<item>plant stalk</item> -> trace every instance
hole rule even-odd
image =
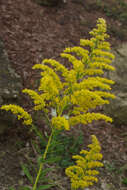
[[[39,179],[39,178],[41,174],[41,172],[43,168],[44,163],[42,163],[44,162],[40,163],[40,165],[36,179],[33,187],[32,190],[36,190]],[[46,157],[49,147],[50,146],[53,134],[53,128],[50,136],[48,140],[47,147],[46,145],[45,151],[42,158],[44,161],[46,158]]]

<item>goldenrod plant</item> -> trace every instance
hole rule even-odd
[[[68,60],[71,64],[70,68],[65,67],[64,65],[53,59],[44,59],[41,64],[35,64],[32,69],[37,69],[41,71],[41,77],[39,86],[37,90],[24,89],[23,92],[29,95],[33,101],[34,105],[33,110],[36,111],[41,111],[47,122],[49,126],[51,132],[48,140],[46,148],[42,157],[38,172],[35,181],[32,185],[33,186],[32,190],[38,190],[39,179],[43,170],[44,162],[46,159],[49,148],[52,143],[52,138],[56,131],[69,130],[73,127],[78,124],[88,124],[95,120],[104,120],[107,122],[112,122],[111,118],[101,113],[95,113],[94,109],[98,106],[106,104],[110,104],[108,98],[114,98],[114,94],[109,93],[110,87],[114,82],[113,81],[103,77],[104,72],[107,70],[114,70],[114,68],[111,64],[114,56],[110,51],[110,44],[105,40],[108,36],[106,32],[106,24],[105,19],[99,18],[97,22],[97,27],[90,32],[91,37],[90,40],[80,39],[80,46],[67,48],[61,53],[61,57]],[[83,156],[74,156],[73,158],[77,159],[77,166],[73,166],[66,169],[66,174],[71,177],[72,189],[75,188],[76,189],[91,185],[93,184],[93,181],[97,181],[97,178],[91,176],[98,174],[98,172],[91,169],[97,166],[102,166],[101,162],[94,161],[101,158],[100,150],[100,146],[95,136],[92,136],[93,144],[89,146],[91,148],[90,152],[85,151],[81,151],[80,154],[86,155],[84,159]],[[3,105],[0,109],[8,111],[10,110],[13,114],[17,115],[18,119],[23,119],[23,123],[26,125],[30,125],[35,132],[36,128],[32,119],[32,116],[21,107],[16,105],[10,105]],[[70,175],[75,171],[79,178],[80,174],[82,182],[76,177],[77,181],[76,180],[74,184],[74,180],[75,175]],[[79,166],[81,162],[82,166]]]
[[[72,157],[72,158],[76,160],[76,165],[71,166],[67,168],[66,168],[65,172],[68,177],[70,177],[71,181],[71,188],[72,190],[79,189],[79,188],[83,189],[89,186],[93,185],[93,183],[98,181],[98,178],[95,176],[99,174],[99,171],[98,171],[93,168],[103,167],[103,163],[100,162],[101,158],[102,160],[102,155],[100,152],[101,148],[99,142],[94,134],[93,136],[92,134],[92,144],[88,145],[88,146],[90,149],[90,151],[85,150],[81,150],[80,153],[80,155],[76,155]]]

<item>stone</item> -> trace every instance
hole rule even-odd
[[[1,39],[0,40],[0,105],[12,103],[16,103],[19,99],[19,93],[21,92],[22,86],[21,79],[20,77],[15,71],[12,67],[12,64],[8,58],[8,55],[4,47],[4,45]],[[8,114],[3,114],[2,110],[0,113],[0,134],[3,133],[4,130],[9,122],[10,121],[6,121],[9,119]]]
[[[113,62],[113,66],[114,66],[116,70],[113,72],[109,72],[108,74],[110,79],[114,80],[115,82],[115,83],[112,87],[112,91],[116,96],[116,98],[115,99],[110,101],[110,104],[105,106],[104,109],[104,111],[110,115],[114,120],[115,125],[127,125],[127,43],[125,43],[120,46],[121,47],[115,48],[116,49],[112,52],[115,54],[115,61]]]

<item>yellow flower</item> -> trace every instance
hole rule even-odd
[[[112,88],[108,85],[111,83],[111,85],[113,81],[106,79],[105,81],[105,78],[94,77],[90,77],[86,79],[84,79],[79,83],[74,84],[74,88],[77,90],[86,89],[93,90],[95,88],[99,88],[105,90],[109,90]],[[100,91],[100,92],[104,93],[101,91]],[[95,93],[96,95],[96,92]]]
[[[63,86],[60,80],[60,77],[55,73],[53,69],[46,65],[41,64],[37,64],[32,68],[35,69],[40,69],[44,71],[40,73],[42,74],[41,75],[42,77],[40,81],[40,85],[38,90],[41,91],[47,92],[51,93],[51,89],[54,90],[53,87],[54,85],[55,91],[60,90],[64,87]],[[59,92],[55,92],[53,93],[57,93]]]
[[[106,37],[107,38],[110,37],[106,34],[107,28],[105,20],[103,18],[99,18],[97,22],[97,28],[93,29],[90,33],[89,31],[90,35],[94,36],[97,40],[104,41]]]
[[[71,48],[66,48],[64,51],[64,52],[69,53],[76,53],[77,56],[81,56],[84,57],[84,56],[89,54],[89,51],[79,46],[77,48],[76,46]]]
[[[59,94],[59,89],[53,78],[49,75],[44,76],[42,79],[41,77],[39,91],[41,91],[48,94],[50,97],[51,98]]]
[[[71,69],[68,73],[66,77],[65,78],[65,79],[67,83],[66,84],[68,87],[69,89],[69,84],[71,84],[72,86],[72,84],[77,82],[76,74],[77,72],[73,69]]]
[[[80,45],[83,46],[91,46],[89,47],[94,48],[95,46],[95,45],[91,40],[81,39],[80,40]]]
[[[94,121],[101,120],[105,120],[107,122],[112,122],[112,118],[109,117],[103,114],[97,113],[84,113],[86,114],[82,114],[70,117],[69,119],[69,123],[72,127],[73,126],[80,123],[87,125],[86,124],[92,123],[92,121],[96,120]]]
[[[48,106],[48,110],[51,110],[51,107],[56,110],[56,113],[59,117],[57,117],[58,123],[54,117],[56,128],[62,128],[57,126],[60,120],[60,116],[65,114],[68,115],[68,120],[65,122],[70,124],[66,125],[66,130],[68,125],[75,125],[79,123],[87,124],[92,122],[94,120],[98,120],[103,119],[110,122],[113,120],[111,118],[102,114],[94,113],[89,113],[90,110],[95,108],[100,105],[109,104],[108,98],[114,98],[115,96],[106,91],[111,89],[111,84],[113,84],[113,81],[98,76],[104,74],[104,69],[110,70],[114,70],[114,67],[110,64],[114,58],[114,55],[110,51],[110,46],[109,42],[104,41],[109,36],[106,34],[107,28],[106,24],[105,19],[99,18],[97,22],[97,27],[89,33],[93,36],[89,39],[91,40],[83,39],[80,40],[80,46],[78,46],[66,48],[62,54],[61,52],[61,57],[67,59],[71,62],[72,66],[71,68],[67,68],[59,62],[53,59],[44,59],[41,64],[36,64],[32,69],[40,69],[42,70],[41,74],[40,85],[38,89],[41,93],[41,97],[38,93],[31,96],[34,101],[36,111],[37,110]],[[82,46],[90,46],[86,49]],[[37,94],[40,96],[37,98]]]
[[[68,72],[68,70],[65,66],[61,64],[57,61],[53,59],[44,59],[42,63],[44,64],[48,63],[46,64],[49,64],[55,68],[54,70],[56,71],[60,71],[63,75]]]
[[[97,167],[103,167],[103,163],[102,163],[95,161],[90,161],[87,165],[89,169]]]
[[[69,123],[67,119],[64,118],[66,117],[60,116],[56,116],[58,117],[53,117],[51,121],[53,127],[59,130],[63,129],[68,130],[70,129]]]
[[[110,70],[114,71],[115,69],[113,66],[109,65],[105,64],[107,63],[99,62],[92,62],[94,63],[90,63],[91,68],[97,68]]]
[[[102,99],[101,96],[100,96],[94,92],[84,89],[83,91],[83,89],[79,91],[76,91],[72,94],[71,99],[72,104],[73,104],[80,107],[84,109],[84,113],[85,112],[92,108],[95,108],[100,105],[107,104],[110,102],[107,100]]]
[[[29,96],[33,99],[35,106],[34,105],[34,110],[42,110],[45,106],[45,100],[47,96],[47,94],[44,94],[40,95],[36,92],[32,90],[26,89],[25,89],[21,92],[29,94]]]
[[[96,49],[94,50],[93,50],[92,54],[98,56],[105,57],[112,60],[114,59],[114,55],[112,53],[100,50],[101,49]]]
[[[105,50],[107,51],[110,50],[110,43],[108,42],[103,41],[101,44],[98,44],[98,49]]]
[[[89,76],[102,75],[104,74],[104,71],[102,69],[98,69],[94,68],[96,69],[90,68],[89,69],[85,69],[84,74],[84,76]]]
[[[55,102],[56,100],[57,107],[56,105],[57,113],[59,113],[61,115],[66,108],[68,105],[69,107],[70,101],[70,97],[66,95],[64,96],[62,97],[64,98],[58,98],[60,99],[56,98]]]
[[[27,113],[29,112],[23,111],[25,110],[21,107],[17,105],[14,105],[11,104],[7,105],[3,105],[1,108],[2,110],[11,111],[15,116],[16,114],[19,120],[22,119],[23,119],[23,124],[27,125],[31,125],[32,123],[32,119],[30,114]]]
[[[61,57],[66,58],[71,62],[75,71],[79,73],[83,73],[84,71],[84,65],[82,61],[75,58],[77,57],[74,56],[69,54],[63,53],[62,52]]]
[[[99,56],[101,57],[93,55],[92,60],[94,62],[100,62],[108,64],[111,64],[112,62],[112,60],[107,58],[108,57],[103,57]]]
[[[94,184],[94,182],[98,182],[98,178],[96,176],[100,173],[96,170],[92,168],[96,168],[104,166],[103,165],[100,161],[96,161],[102,159],[102,156],[100,152],[101,148],[99,142],[96,137],[97,136],[92,135],[92,144],[91,144],[87,146],[91,149],[89,151],[83,150],[80,151],[80,155],[76,155],[71,158],[76,159],[76,165],[71,166],[67,168],[66,168],[65,172],[68,177],[70,178],[71,182],[71,188],[76,190],[76,189],[80,188],[83,189],[86,187],[90,186]]]
[[[95,170],[88,170],[87,169],[86,174],[91,176],[91,175],[95,176],[93,175],[98,175],[99,173],[99,171]]]

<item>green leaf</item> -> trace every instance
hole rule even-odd
[[[45,145],[46,143],[46,141],[44,137],[40,131],[39,131],[35,125],[32,125],[31,131],[32,130],[34,130],[36,134]]]
[[[21,166],[23,171],[24,171],[24,173],[32,184],[33,184],[33,178],[30,173],[29,170],[26,165],[22,164]]]
[[[9,190],[16,190],[12,187],[10,187]]]
[[[36,173],[38,172],[38,170],[36,166],[34,165],[36,164],[33,164],[31,159],[29,159],[27,165],[29,165],[29,167],[31,170],[32,171]]]
[[[61,160],[61,156],[57,156],[53,158],[53,157],[50,158],[45,160],[44,163],[52,164],[53,163],[57,162]]]
[[[53,170],[53,168],[47,168],[42,170],[44,171],[42,172],[43,176],[44,176],[49,172]]]
[[[45,175],[49,172],[53,170],[53,168],[46,168],[45,170],[44,168],[40,176],[40,180],[44,180],[42,181],[45,182],[48,180],[49,180],[46,175],[46,178]]]
[[[124,178],[122,181],[123,184],[126,185],[127,185],[127,178]]]
[[[31,190],[32,188],[27,186],[23,186],[23,188],[22,186],[20,190]]]
[[[48,184],[49,182],[50,184],[50,180],[51,181],[49,177],[44,176],[43,178],[39,178],[39,182]]]
[[[52,184],[47,184],[49,185],[42,185],[38,188],[36,189],[39,190],[43,190],[51,188],[51,187],[55,185]]]

